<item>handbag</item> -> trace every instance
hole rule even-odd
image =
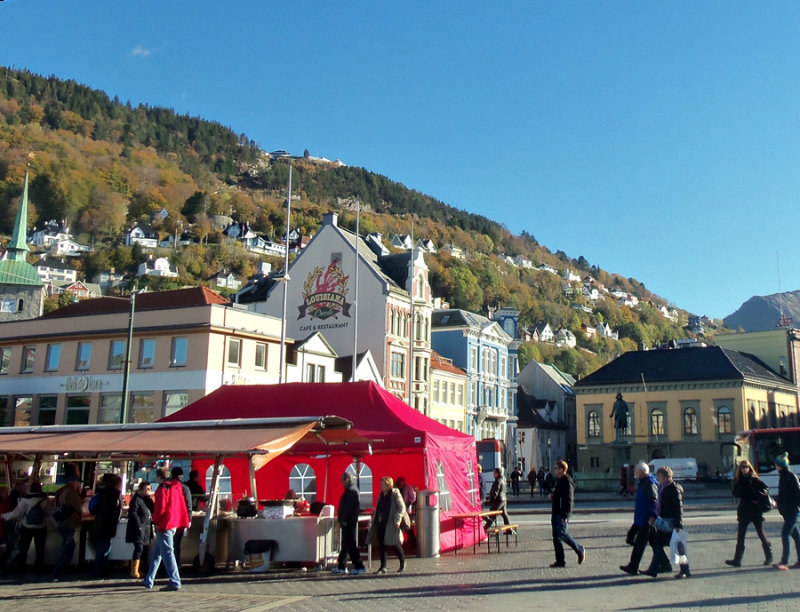
[[[655,522],[655,527],[657,531],[662,532],[668,533],[673,531],[674,527],[674,520],[671,518],[656,517]]]
[[[407,512],[404,512],[401,519],[401,529],[405,531],[410,531],[411,529],[411,522],[410,517]]]
[[[758,509],[762,514],[768,512],[776,507],[776,503],[774,499],[766,492],[763,496],[759,497],[758,502]]]

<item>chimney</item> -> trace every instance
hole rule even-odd
[[[338,213],[332,212],[323,215],[323,225],[327,225],[338,226]]]

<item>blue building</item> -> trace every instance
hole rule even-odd
[[[494,438],[505,442],[509,448],[514,448],[513,427],[515,422],[516,360],[508,353],[514,338],[505,331],[499,322],[480,315],[459,309],[446,309],[433,311],[431,340],[432,348],[440,354],[452,360],[454,365],[464,370],[468,377],[467,402],[468,432],[478,439]]]

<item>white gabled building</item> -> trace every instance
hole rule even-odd
[[[153,259],[149,259],[138,266],[138,276],[179,277],[177,266],[170,263],[168,259],[164,257]]]

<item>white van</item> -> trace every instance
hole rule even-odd
[[[675,481],[686,480],[696,480],[698,475],[697,463],[695,458],[666,458],[662,459],[655,459],[649,462],[650,470],[653,475],[659,467],[666,466],[670,467],[673,472],[673,477]]]

